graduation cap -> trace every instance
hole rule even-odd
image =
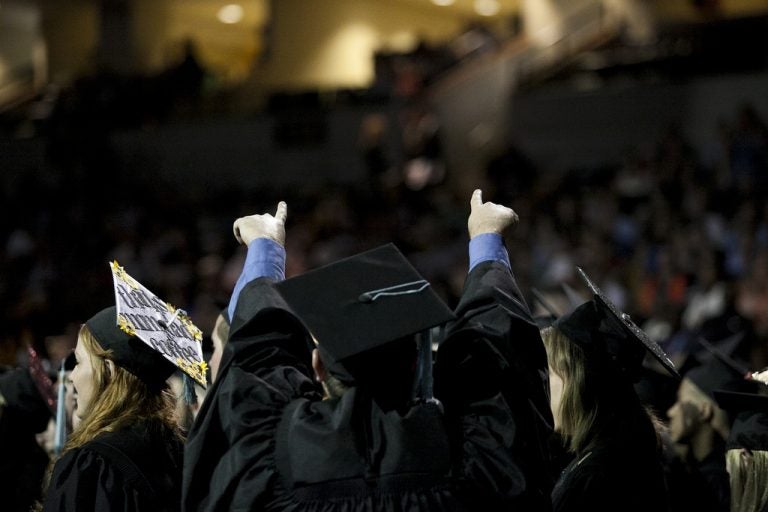
[[[719,406],[735,417],[726,446],[727,449],[733,449],[744,448],[750,450],[768,451],[768,396],[751,393],[735,392],[716,390],[714,396]]]
[[[413,335],[453,319],[454,315],[427,282],[393,244],[387,244],[308,272],[277,284],[276,288],[317,341],[325,366],[344,383],[359,381],[372,369],[358,363],[363,356],[372,354],[383,355],[387,348],[413,339]],[[415,346],[412,342],[409,346],[415,356]]]
[[[531,291],[534,297],[547,313],[548,314],[534,316],[534,320],[539,328],[542,329],[549,327],[555,322],[560,315],[556,309],[540,291],[536,288],[532,288]]]
[[[754,390],[754,383],[747,379],[749,372],[746,366],[733,357],[744,337],[744,333],[737,333],[714,344],[701,337],[696,339],[705,349],[704,354],[697,357],[702,364],[691,369],[684,375],[702,391],[714,399],[713,391],[718,389],[722,390],[747,392]]]
[[[185,312],[163,301],[133,278],[115,261],[109,264],[112,271],[116,305],[102,310],[86,322],[86,326],[103,349],[112,351],[115,362],[139,378],[152,388],[160,389],[177,367],[188,377],[205,387],[205,374],[207,366],[202,357],[202,333],[191,321]]]
[[[583,303],[584,301],[583,297],[576,292],[568,283],[562,281],[561,287],[570,304],[571,308],[575,309],[577,307]]]
[[[589,350],[594,354],[601,353],[608,356],[613,367],[632,381],[636,381],[640,376],[644,356],[649,352],[669,373],[678,378],[680,378],[674,364],[660,346],[632,321],[628,314],[621,312],[612,302],[591,280],[582,269],[577,267],[577,271],[584,282],[594,295],[592,300],[582,304],[570,313],[560,318],[553,324],[572,341]]]

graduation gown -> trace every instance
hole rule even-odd
[[[310,344],[308,335],[267,279],[258,279],[248,284],[240,294],[219,376],[205,399],[186,445],[182,504],[184,510],[343,510],[347,511],[428,510],[509,510],[525,492],[527,482],[513,454],[517,437],[512,409],[501,391],[466,394],[450,386],[443,388],[444,399],[454,392],[463,394],[443,410],[434,403],[418,403],[401,410],[383,410],[361,389],[352,386],[339,400],[323,400],[310,368]],[[442,365],[445,378],[458,381],[464,377],[454,372],[482,357],[475,365],[496,365],[487,371],[503,373],[508,364],[489,340],[477,339],[475,344],[457,343]]]
[[[509,412],[500,430],[508,437],[506,452],[520,472],[521,479],[515,502],[516,510],[550,510],[556,468],[550,448],[553,438],[553,423],[548,394],[548,372],[546,352],[538,328],[509,268],[502,263],[489,261],[478,264],[469,274],[456,313],[457,321],[447,326],[446,339],[438,349],[435,371],[435,394],[445,404],[446,414],[472,417],[485,411],[474,409],[485,400],[492,399],[504,402]]]
[[[670,496],[670,509],[674,512],[692,510],[699,512],[728,512],[730,508],[730,480],[726,469],[724,444],[719,444],[701,461],[694,460],[686,462],[676,456],[667,463],[666,467],[667,471],[666,478]]]
[[[589,510],[619,510],[629,512],[666,511],[669,506],[662,462],[649,418],[638,417],[633,419],[629,418],[615,424],[604,435],[590,443],[564,470],[553,491],[552,499],[554,512],[577,512]]]
[[[40,498],[42,482],[48,463],[48,456],[36,441],[35,434],[44,431],[51,416],[51,412],[40,395],[27,368],[19,368],[0,374],[0,393],[4,403],[0,407],[0,475],[0,487],[2,491],[2,510],[25,512]]]
[[[65,452],[55,465],[44,503],[43,511],[74,511],[79,510],[141,512],[157,511],[168,512],[180,510],[183,441],[163,425],[152,421],[137,423],[115,432],[104,433],[80,447]]]

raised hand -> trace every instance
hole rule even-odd
[[[482,190],[476,189],[473,193],[470,201],[471,211],[468,220],[468,231],[471,239],[478,235],[488,233],[502,234],[504,230],[518,222],[518,215],[510,208],[490,202],[483,202],[482,197]]]
[[[758,381],[768,386],[768,367],[760,371],[751,373],[750,380]]]
[[[247,245],[253,240],[257,238],[267,238],[273,240],[281,245],[285,245],[285,223],[287,215],[287,204],[282,201],[278,203],[274,216],[267,213],[261,215],[257,214],[239,218],[234,222],[233,227],[234,235],[239,243]]]

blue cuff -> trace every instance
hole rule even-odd
[[[494,233],[486,233],[476,236],[469,241],[469,271],[479,264],[486,261],[497,261],[502,263],[511,269],[511,265],[509,259],[507,251],[504,245],[501,235]]]
[[[271,239],[263,238],[257,238],[249,244],[246,258],[242,272],[235,285],[228,308],[229,319],[232,320],[240,293],[248,283],[258,278],[265,277],[275,281],[281,281],[285,279],[285,266],[286,252],[284,247]]]

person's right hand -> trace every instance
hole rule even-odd
[[[471,239],[478,235],[488,233],[502,234],[505,229],[517,223],[518,219],[518,215],[510,208],[490,202],[483,202],[482,197],[482,190],[476,189],[473,193],[470,201],[471,211],[468,220],[468,231]]]
[[[274,216],[270,214],[252,215],[239,218],[234,222],[233,227],[234,235],[238,242],[247,245],[256,238],[267,238],[272,240],[284,247],[285,241],[285,223],[287,215],[287,206],[285,202],[281,201],[278,205]]]

